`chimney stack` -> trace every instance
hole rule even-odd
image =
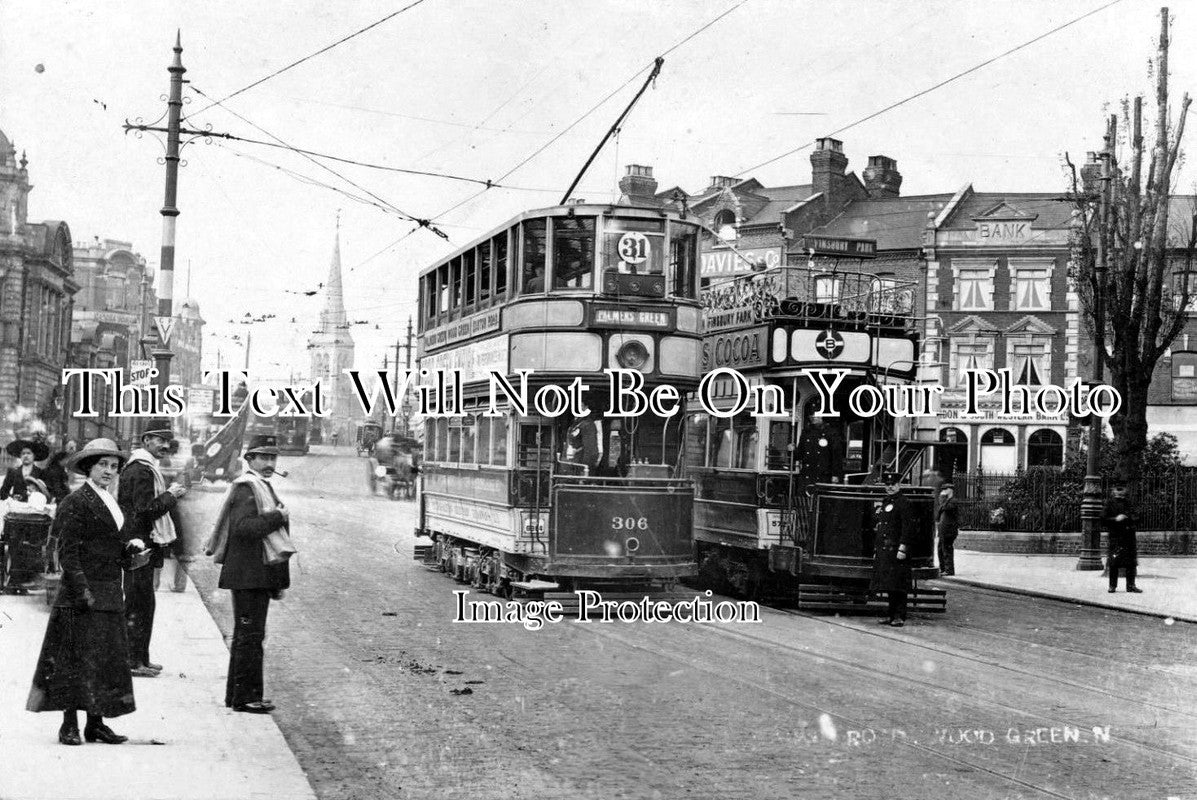
[[[848,159],[844,154],[842,141],[827,137],[816,139],[816,148],[810,157],[812,168],[812,193],[823,193],[825,205],[837,205],[843,198],[843,189],[846,179],[845,175]]]
[[[659,207],[661,204],[655,195],[658,183],[653,176],[653,168],[650,166],[631,164],[626,166],[626,175],[620,180],[619,185],[622,195],[619,203],[624,204]]]
[[[900,196],[900,189],[903,178],[897,168],[896,160],[884,155],[869,156],[868,166],[863,173],[863,181],[870,197],[875,198],[895,198]]]
[[[1086,163],[1082,167],[1080,171],[1082,190],[1085,194],[1092,196],[1098,196],[1102,189],[1102,164],[1097,152],[1089,151],[1087,155]]]

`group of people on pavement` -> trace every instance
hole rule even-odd
[[[104,721],[135,711],[133,677],[158,677],[164,666],[151,662],[150,649],[155,615],[154,570],[162,566],[165,553],[183,532],[175,510],[186,489],[176,481],[168,485],[158,463],[175,440],[169,419],[149,419],[144,426],[139,447],[126,454],[111,439],[99,438],[51,463],[62,465],[61,494],[51,528],[51,540],[56,542],[61,579],[48,622],[27,703],[29,712],[60,711],[64,717],[57,737],[63,745],[80,745],[85,741],[119,745],[128,739],[112,730]],[[222,566],[219,587],[232,590],[235,620],[225,703],[238,712],[264,714],[275,708],[263,696],[263,643],[268,605],[290,585],[287,561],[267,563],[264,539],[280,535],[289,543],[289,512],[270,484],[279,453],[274,436],[256,436],[243,455],[249,468],[229,486],[219,522],[207,548]],[[5,449],[21,462],[7,472],[0,494],[28,496],[28,486],[44,488],[55,481],[32,465],[39,455],[38,443],[19,440]],[[67,468],[84,477],[81,486],[69,492]],[[80,710],[87,716],[81,735],[78,720]]]

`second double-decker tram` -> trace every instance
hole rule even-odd
[[[843,268],[843,258],[818,263],[764,267],[704,288],[704,372],[714,371],[706,405],[692,402],[686,419],[687,459],[696,487],[694,536],[701,579],[721,588],[745,595],[806,593],[809,607],[867,603],[873,563],[873,512],[886,493],[880,479],[883,470],[910,475],[926,446],[914,436],[912,414],[925,396],[914,393],[919,349],[918,322],[913,316],[916,282]],[[931,489],[905,485],[918,532],[910,555],[914,580],[935,577]],[[832,397],[839,417],[819,417],[824,395]],[[744,394],[777,401],[772,408],[743,403]],[[836,244],[869,253],[872,241],[851,240]],[[942,593],[922,592],[922,605],[942,605]],[[879,395],[888,398],[885,407],[874,408]],[[848,398],[858,394],[855,412]],[[822,374],[824,392],[815,384]]]
[[[417,545],[417,554],[456,577],[498,594],[603,583],[664,584],[695,572],[691,535],[693,491],[682,464],[684,402],[700,378],[701,317],[697,274],[698,226],[678,213],[657,209],[577,204],[528,212],[423,271],[420,278],[420,369],[429,374],[461,374],[460,413],[427,419],[417,535],[432,537],[432,545]],[[610,416],[612,372],[625,369],[644,395],[666,385],[676,390],[681,410],[674,416]],[[580,393],[589,414],[556,413],[558,400],[576,380],[588,388]],[[502,376],[517,390],[526,379],[527,391],[515,403],[492,373]],[[497,415],[488,414],[493,395]]]

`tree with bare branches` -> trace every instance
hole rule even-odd
[[[1174,119],[1170,113],[1168,60],[1169,40],[1169,9],[1163,8],[1157,56],[1153,61],[1156,111],[1149,152],[1142,133],[1142,97],[1123,103],[1123,118],[1131,136],[1119,143],[1117,115],[1108,118],[1105,147],[1098,162],[1087,165],[1080,178],[1074,162],[1065,156],[1072,180],[1071,198],[1077,206],[1073,221],[1077,231],[1071,272],[1084,312],[1085,324],[1100,355],[1097,375],[1108,369],[1109,383],[1122,395],[1122,409],[1111,419],[1119,477],[1134,481],[1148,443],[1148,393],[1157,364],[1186,326],[1191,308],[1189,277],[1197,236],[1190,201],[1185,214],[1177,215],[1180,198],[1174,197],[1174,182],[1191,98],[1186,92]],[[1115,153],[1120,143],[1125,153],[1123,169]]]

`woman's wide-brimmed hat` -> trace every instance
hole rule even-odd
[[[115,456],[120,462],[120,468],[128,461],[128,454],[120,450],[113,440],[104,438],[97,438],[89,442],[69,458],[68,465],[79,473],[86,475],[96,459],[106,456]]]
[[[6,446],[5,451],[11,456],[16,457],[20,457],[22,449],[28,448],[33,452],[35,461],[43,460],[49,456],[49,450],[46,444],[42,442],[24,439],[17,439]]]

